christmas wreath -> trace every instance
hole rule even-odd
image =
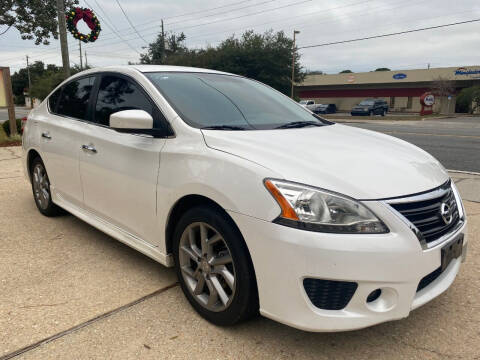
[[[100,24],[96,16],[91,9],[77,7],[72,9],[66,13],[66,19],[67,27],[70,32],[77,39],[86,43],[89,42],[93,42],[97,40],[100,32],[101,28]],[[79,32],[77,26],[78,21],[82,19],[91,30],[91,34],[84,34]]]

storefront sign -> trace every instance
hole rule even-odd
[[[480,69],[468,69],[463,67],[457,69],[454,74],[457,76],[462,75],[467,76],[480,77]]]
[[[393,79],[397,80],[401,80],[407,78],[407,75],[403,73],[398,73],[393,75]]]

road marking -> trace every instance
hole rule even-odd
[[[129,308],[145,301],[170,289],[177,286],[180,283],[176,282],[172,284],[157,290],[138,299],[124,305],[102,314],[68,329],[63,331],[41,340],[35,343],[14,351],[6,355],[0,356],[0,360],[6,360],[11,359],[24,353],[32,350],[40,346],[48,343],[70,334],[79,330],[100,320],[104,319]]]

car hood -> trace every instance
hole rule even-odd
[[[432,189],[439,186],[449,179],[448,173],[436,159],[416,146],[396,138],[372,131],[335,124],[329,126],[294,129],[263,130],[255,131],[232,131],[202,130],[206,144],[210,148],[226,152],[252,161],[272,170],[287,180],[310,185],[341,193],[357,199],[378,199],[408,195]]]

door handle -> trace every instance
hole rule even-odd
[[[48,133],[50,132],[44,132],[40,135],[44,138],[50,140],[52,138],[50,134]]]
[[[97,151],[93,145],[85,145],[85,144],[81,146],[82,150],[92,153],[97,153]]]

